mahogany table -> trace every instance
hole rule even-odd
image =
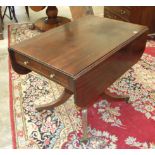
[[[74,95],[75,104],[83,109],[82,112],[83,126],[84,134],[83,132],[84,140],[87,136],[87,107],[97,99],[99,95],[106,97],[113,97],[120,98],[112,95],[107,91],[107,88],[133,65],[139,60],[145,48],[147,32],[148,28],[147,27],[120,21],[92,16],[87,16],[45,32],[40,35],[24,41],[10,47],[9,50],[10,57],[13,69],[20,74],[26,74],[32,71],[34,71],[62,85],[65,89],[59,99],[52,103],[35,107],[39,111],[46,109],[50,109],[64,103],[73,93]]]

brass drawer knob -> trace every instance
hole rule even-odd
[[[123,16],[126,12],[125,10],[120,10],[120,12]]]
[[[55,74],[51,74],[50,77],[51,79],[55,77]]]
[[[134,34],[137,34],[139,32],[137,31],[133,31]]]
[[[24,64],[27,65],[28,65],[29,61],[24,61]]]

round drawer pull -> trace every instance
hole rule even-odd
[[[139,32],[137,31],[133,31],[134,34],[137,34]]]
[[[54,78],[55,74],[51,74],[50,77],[51,79]]]
[[[122,15],[126,13],[126,11],[124,10],[120,10],[120,12]]]
[[[29,62],[30,61],[24,61],[24,63],[26,66]]]

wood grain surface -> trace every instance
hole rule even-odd
[[[95,101],[100,94],[104,93],[108,87],[124,73],[133,65],[139,60],[145,48],[147,32],[148,28],[144,26],[137,25],[120,21],[92,16],[87,16],[66,24],[57,28],[48,31],[40,35],[27,40],[15,45],[11,46],[9,49],[10,56],[14,68],[19,74],[21,67],[24,74],[24,68],[26,75],[30,69],[60,84],[70,91],[74,93],[75,103],[76,104],[81,107],[85,107],[89,105]]]
[[[83,70],[97,61],[102,58],[106,58],[117,51],[122,48],[137,37],[141,35],[145,30],[146,32],[146,27],[109,19],[103,19],[98,17],[92,16],[88,16],[90,17],[85,17],[80,19],[51,30],[31,39],[23,41],[23,42],[17,45],[13,45],[11,48],[16,50],[16,52],[26,55],[32,59],[33,59],[51,67],[59,70],[73,77]]]

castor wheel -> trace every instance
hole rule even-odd
[[[87,144],[87,143],[89,139],[90,138],[81,138],[79,142],[82,143]]]
[[[124,99],[126,103],[131,103],[129,102],[130,100],[129,99],[131,98],[128,97]]]

